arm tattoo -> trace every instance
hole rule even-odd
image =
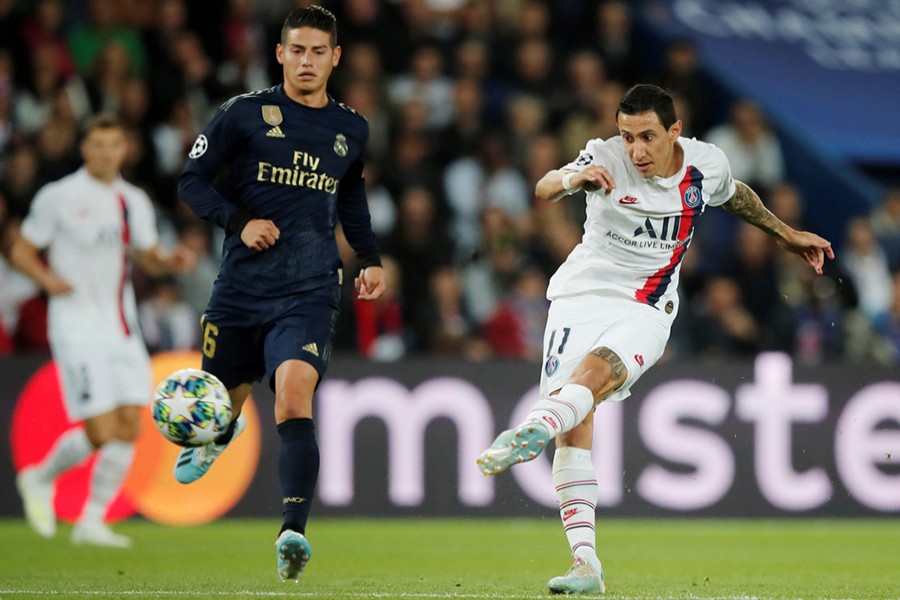
[[[757,227],[770,235],[778,237],[784,230],[785,225],[763,205],[758,195],[748,186],[740,181],[736,181],[736,190],[733,196],[722,206],[726,211],[748,223]]]
[[[601,347],[591,351],[591,354],[596,356],[604,360],[609,363],[613,374],[618,381],[624,378],[626,373],[626,368],[619,356],[607,347]]]

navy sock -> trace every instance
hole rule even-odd
[[[228,429],[214,439],[214,443],[221,445],[228,444],[233,438],[235,431],[237,423],[237,416],[235,416],[229,425]]]
[[[278,468],[282,496],[283,516],[283,531],[288,528],[304,534],[319,472],[319,450],[317,442],[314,421],[310,418],[297,418],[278,424],[277,428],[281,441]]]

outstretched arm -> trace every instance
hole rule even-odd
[[[757,194],[748,185],[736,180],[736,192],[722,207],[728,212],[748,223],[755,226],[776,238],[777,243],[784,249],[800,256],[808,266],[814,269],[817,273],[821,275],[825,257],[834,259],[834,253],[830,242],[813,233],[797,231],[785,224],[765,207]]]
[[[569,194],[573,193],[579,189],[587,191],[597,191],[602,189],[608,195],[616,186],[615,180],[606,168],[598,165],[592,165],[581,171],[567,170],[553,170],[547,173],[537,182],[535,192],[538,197],[547,201],[554,202]]]
[[[157,277],[190,271],[196,263],[196,256],[194,252],[184,245],[180,244],[169,253],[164,252],[158,244],[148,249],[137,251],[135,255],[135,261],[146,271],[151,275]]]

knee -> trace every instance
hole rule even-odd
[[[616,381],[617,379],[608,363],[600,361],[590,361],[590,363],[577,370],[570,380],[570,383],[575,383],[586,387],[592,390],[596,395],[599,390]],[[621,379],[624,381],[624,375]]]
[[[276,423],[281,423],[295,419],[313,419],[312,411],[289,406],[281,409],[276,409]]]
[[[568,382],[569,383],[580,385],[589,389],[593,394],[595,404],[598,400],[600,391],[603,387],[604,379],[600,374],[592,370],[590,371],[578,372],[573,375]]]
[[[276,404],[275,408],[276,416],[276,422],[281,422],[292,419],[301,418],[312,418],[313,414],[312,407],[312,398],[305,395],[295,394],[281,394],[276,399]]]
[[[141,430],[141,425],[139,421],[122,425],[117,432],[116,439],[125,442],[134,442],[137,438]]]
[[[89,442],[94,449],[98,449],[108,442],[113,438],[112,432],[94,429],[92,430],[86,430],[86,434]]]
[[[130,407],[119,411],[116,423],[116,429],[114,433],[114,438],[124,442],[134,442],[138,436],[141,430],[141,423],[140,412],[136,409],[131,409]]]

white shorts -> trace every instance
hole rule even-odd
[[[624,298],[589,295],[557,298],[551,303],[544,338],[545,355],[540,384],[541,395],[545,396],[565,385],[585,356],[599,347],[607,347],[618,355],[627,369],[627,377],[622,386],[605,399],[605,401],[621,401],[629,396],[631,386],[662,356],[671,330],[672,316],[647,305]]]
[[[139,336],[134,336],[119,342],[52,341],[53,356],[58,369],[62,391],[68,413],[73,420],[83,420],[109,412],[121,406],[148,405],[152,394],[150,362],[145,346]]]

